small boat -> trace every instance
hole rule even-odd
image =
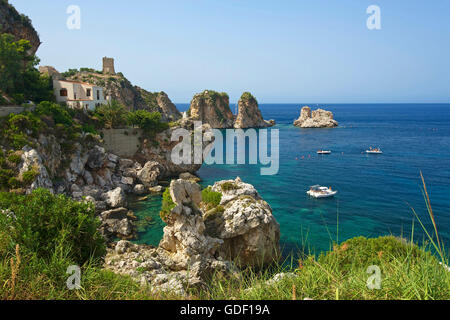
[[[380,148],[374,148],[370,147],[368,151],[367,149],[366,152],[368,154],[383,154],[383,153]]]
[[[316,152],[318,153],[316,154],[324,154],[322,155],[327,154],[331,154],[331,151],[321,150],[320,150]]]
[[[311,188],[307,192],[307,194],[312,197],[317,198],[325,198],[332,197],[337,194],[337,191],[331,189],[331,187],[329,188],[318,185],[317,185],[309,187]]]

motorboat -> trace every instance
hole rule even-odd
[[[317,154],[323,154],[321,155],[331,154],[331,151],[324,150],[321,150],[317,151]]]
[[[370,147],[368,151],[367,149],[366,152],[368,154],[383,154],[383,153],[380,148],[374,148]]]
[[[316,186],[311,186],[309,190],[307,192],[308,195],[315,198],[325,198],[332,197],[338,193],[336,190],[332,190],[332,188],[330,187],[325,187],[318,185],[314,185]]]

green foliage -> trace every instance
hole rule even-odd
[[[69,127],[74,125],[73,116],[70,114],[72,110],[67,107],[68,106],[64,106],[46,101],[41,103],[35,108],[35,113],[40,116],[44,115],[46,116],[50,116],[53,120],[55,124],[61,124]]]
[[[209,186],[203,190],[202,191],[202,201],[210,206],[211,208],[216,207],[220,204],[222,198],[222,194],[219,192],[217,192],[213,191],[211,187]]]
[[[16,104],[21,104],[29,100],[36,102],[40,102],[46,100],[53,100],[52,82],[48,76],[42,76],[36,68],[40,60],[33,55],[27,54],[31,48],[29,41],[25,40],[15,41],[14,36],[7,34],[0,34],[0,90],[12,98]]]
[[[22,174],[22,180],[25,185],[30,185],[35,179],[39,174],[39,172],[33,169],[27,171]]]
[[[236,190],[240,188],[235,184],[236,183],[231,182],[224,182],[221,186],[222,191],[227,191]]]
[[[258,104],[258,103],[255,97],[249,92],[244,92],[241,97],[240,100],[245,101],[247,101],[251,103],[255,103]]]
[[[145,110],[136,110],[138,111],[128,113],[128,117],[129,123],[134,126],[141,128],[144,132],[146,134],[151,136],[158,133],[163,131],[169,128],[169,125],[166,123],[161,121],[161,114],[158,112],[149,112]]]
[[[168,188],[167,187],[163,194],[162,203],[162,208],[160,212],[160,216],[162,220],[166,222],[168,217],[171,213],[171,212],[176,206],[176,204],[174,203],[170,194],[170,189]]]
[[[18,195],[11,193],[0,193],[0,208],[10,210],[14,215],[0,214],[0,233],[4,237],[5,245],[12,253],[17,244],[28,253],[44,259],[50,259],[56,250],[63,250],[66,257],[81,265],[93,258],[101,258],[105,253],[105,245],[104,240],[97,230],[100,225],[100,220],[95,217],[95,212],[92,204],[88,203],[77,202],[62,195],[55,196],[45,189],[38,189],[29,195]]]
[[[117,101],[114,100],[105,105],[102,105],[96,108],[94,112],[94,116],[98,119],[103,127],[108,129],[119,128],[125,126],[128,122],[128,115],[129,113],[125,107]]]
[[[75,75],[79,72],[78,69],[70,69],[67,71],[62,73],[62,76],[66,78],[69,78]]]
[[[13,153],[9,155],[8,158],[7,158],[9,162],[16,164],[20,163],[22,159],[20,155]]]

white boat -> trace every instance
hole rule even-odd
[[[380,148],[371,148],[368,150],[366,150],[366,153],[369,154],[383,154],[383,153]]]
[[[332,197],[338,193],[337,191],[333,190],[330,188],[324,187],[319,185],[315,185],[310,187],[310,190],[307,191],[307,194],[312,197],[317,198],[325,198]]]
[[[331,154],[331,151],[321,150],[317,151],[317,154]]]

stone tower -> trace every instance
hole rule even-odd
[[[106,74],[110,74],[115,75],[114,60],[113,58],[104,57],[103,60],[103,73]]]

